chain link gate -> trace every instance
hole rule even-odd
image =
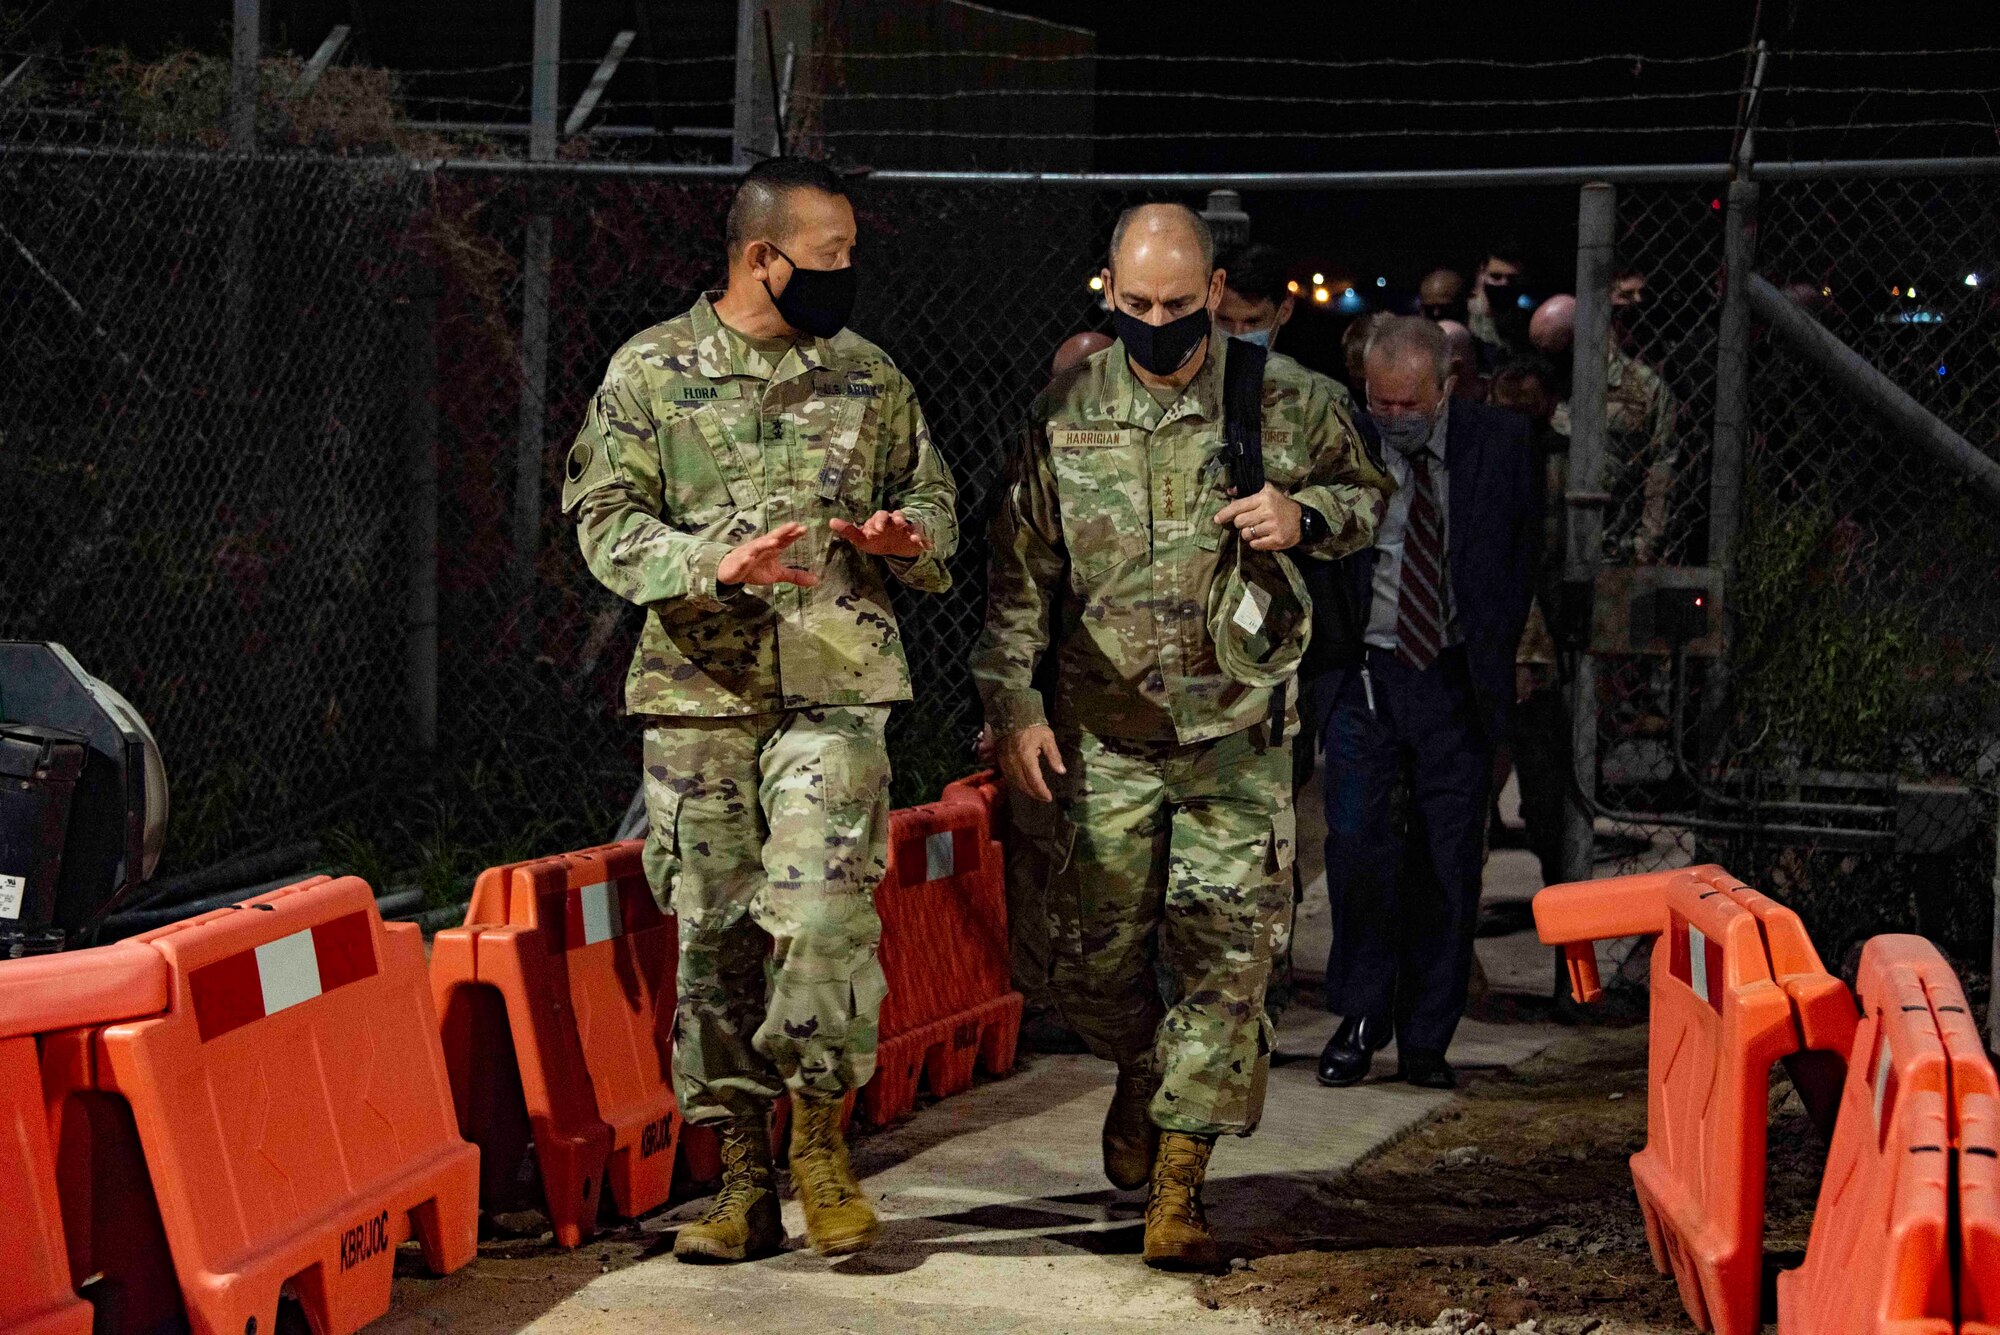
[[[1658,372],[1673,400],[1675,474],[1662,565],[1726,568],[1718,587],[1732,633],[1724,659],[1597,651],[1597,754],[1577,758],[1596,778],[1599,871],[1646,870],[1714,860],[1800,910],[1834,964],[1877,931],[1917,931],[1939,942],[1976,988],[1987,972],[1992,929],[2000,634],[2000,521],[1962,479],[1903,440],[1769,331],[1752,323],[1740,528],[1726,552],[1710,543],[1726,210],[1719,185],[1625,187],[1619,197],[1616,269],[1646,273],[1658,313],[1613,337]],[[2000,453],[2000,314],[1987,283],[2000,223],[2000,183],[1991,175],[1902,179],[1789,178],[1763,186],[1756,216],[1757,269],[1923,405],[1990,455]],[[1619,464],[1615,402],[1607,471]]]

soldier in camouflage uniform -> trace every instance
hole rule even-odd
[[[956,547],[955,493],[907,380],[875,345],[843,328],[853,295],[854,215],[837,178],[820,164],[777,158],[752,169],[739,189],[728,220],[728,290],[635,337],[616,353],[566,463],[565,510],[578,516],[580,545],[594,575],[647,613],[626,689],[628,711],[645,719],[646,867],[657,898],[678,919],[679,957],[672,1071],[683,1116],[722,1134],[725,1182],[707,1216],[679,1231],[674,1254],[686,1260],[742,1260],[783,1245],[766,1126],[770,1102],[790,1091],[794,1109],[791,1163],[813,1246],[827,1255],[859,1249],[878,1225],[849,1168],[839,1129],[843,1096],[872,1075],[883,983],[873,891],[885,871],[889,772],[883,734],[890,703],[910,699],[909,676],[884,576],[932,593],[949,587],[945,561]]]
[[[1076,832],[1071,857],[1049,884],[1054,996],[1093,1052],[1120,1067],[1103,1143],[1106,1175],[1121,1189],[1149,1183],[1145,1256],[1150,1265],[1206,1268],[1218,1255],[1198,1200],[1209,1154],[1218,1133],[1249,1134],[1258,1123],[1273,1037],[1263,995],[1289,902],[1294,833],[1289,750],[1270,730],[1271,692],[1246,686],[1220,670],[1207,612],[1228,525],[1253,549],[1327,560],[1368,544],[1390,482],[1373,464],[1327,379],[1277,361],[1265,371],[1262,428],[1268,486],[1255,496],[1230,499],[1222,443],[1224,341],[1210,323],[1224,286],[1205,224],[1180,205],[1145,205],[1120,218],[1105,279],[1120,339],[1042,393],[995,519],[987,623],[972,662],[1009,785],[1040,801],[1057,800]],[[1154,987],[1153,943],[1161,935],[1179,1000],[1167,1008]],[[1052,642],[1057,661],[1053,699],[1034,688],[1036,670]],[[1236,614],[1253,634],[1260,610],[1246,604]]]
[[[1666,558],[1668,504],[1678,464],[1675,436],[1678,407],[1660,372],[1617,346],[1615,340],[1606,353],[1606,421],[1603,489],[1610,498],[1603,525],[1603,561],[1613,565],[1658,563]],[[1566,360],[1573,354],[1575,298],[1560,294],[1542,303],[1532,321],[1531,336],[1537,349],[1549,358]],[[1566,399],[1557,406],[1550,426],[1566,440],[1570,434],[1570,407]]]

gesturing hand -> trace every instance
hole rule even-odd
[[[786,549],[806,534],[806,527],[797,521],[783,525],[769,533],[752,538],[737,546],[722,559],[717,568],[717,581],[722,584],[765,585],[786,583],[808,588],[819,582],[819,576],[808,570],[787,565],[782,558]]]
[[[1250,497],[1231,501],[1214,516],[1214,522],[1220,525],[1233,524],[1252,548],[1259,551],[1276,551],[1288,549],[1297,544],[1301,535],[1301,505],[1268,481],[1260,492]]]
[[[829,526],[833,534],[866,554],[891,557],[917,557],[929,551],[932,544],[901,510],[892,512],[878,510],[860,526],[839,518],[830,519]]]
[[[1007,784],[1016,791],[1042,802],[1051,802],[1054,796],[1041,769],[1045,762],[1056,774],[1067,775],[1053,730],[1045,725],[1035,725],[998,738],[1000,767]]]

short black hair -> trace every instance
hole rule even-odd
[[[1539,353],[1517,355],[1506,360],[1491,373],[1488,383],[1517,382],[1532,379],[1539,382],[1543,389],[1554,394],[1559,390],[1558,373],[1553,363]]]
[[[1527,268],[1523,248],[1516,238],[1501,238],[1488,245],[1482,264],[1482,268],[1486,260],[1496,259],[1515,266],[1525,272]]]
[[[1286,284],[1286,268],[1283,257],[1276,248],[1268,244],[1251,242],[1230,247],[1217,257],[1216,265],[1226,271],[1225,286],[1240,296],[1252,300],[1268,300],[1280,306],[1289,294]]]
[[[741,246],[751,240],[775,240],[784,237],[789,221],[784,199],[796,190],[807,189],[842,198],[848,194],[840,177],[823,162],[800,157],[783,156],[765,159],[750,168],[738,185],[727,216],[724,241],[732,257]]]

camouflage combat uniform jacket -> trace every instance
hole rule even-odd
[[[1603,522],[1603,559],[1610,564],[1648,564],[1662,559],[1666,545],[1668,503],[1678,465],[1676,430],[1678,406],[1663,377],[1652,366],[1613,346],[1606,358],[1606,428],[1602,486],[1609,499]],[[1570,404],[1561,403],[1550,425],[1566,438],[1571,432]]]
[[[1099,352],[1046,389],[1033,405],[1029,436],[994,520],[987,622],[971,663],[991,725],[1001,735],[1046,722],[1046,703],[1030,681],[1052,635],[1058,644],[1058,696],[1066,718],[1103,737],[1188,744],[1231,735],[1265,718],[1270,693],[1244,686],[1221,673],[1206,623],[1210,586],[1218,575],[1222,530],[1212,518],[1230,500],[1222,434],[1222,366],[1228,339],[1215,338],[1207,362],[1177,401],[1163,409],[1132,371],[1121,342]],[[1332,560],[1369,544],[1393,481],[1372,461],[1330,381],[1285,359],[1272,359],[1264,379],[1263,444],[1267,479],[1328,520],[1328,538],[1293,554]]]
[[[638,334],[615,354],[566,461],[563,508],[579,517],[581,547],[592,573],[614,592],[647,610],[625,691],[630,713],[664,716],[727,717],[826,705],[882,704],[911,699],[909,672],[881,569],[922,591],[940,592],[951,584],[946,562],[956,548],[955,486],[932,443],[911,385],[879,348],[852,332],[801,341],[780,360],[768,382],[741,363],[707,296],[687,313]],[[716,566],[735,545],[794,520],[809,530],[783,558],[820,576],[811,589],[784,584],[717,589]],[[837,516],[860,524],[878,509],[901,510],[934,544],[922,558],[897,560],[867,556],[831,534],[827,521]]]

